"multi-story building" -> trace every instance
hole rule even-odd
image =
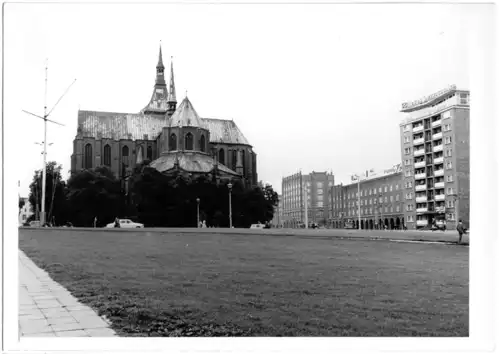
[[[273,218],[271,221],[271,225],[276,228],[280,228],[283,227],[283,222],[282,203],[282,196],[278,194],[278,203],[276,207],[275,205],[274,211]]]
[[[447,221],[448,228],[454,228],[458,219],[462,219],[468,226],[469,218],[469,174],[470,170],[469,161],[469,91],[457,89],[455,85],[417,101],[403,103],[401,112],[407,115],[400,124],[401,144],[401,153],[403,165],[404,209],[406,224],[409,229],[415,229],[429,227],[433,220],[443,219]]]
[[[325,172],[314,172],[304,175],[300,172],[282,179],[282,195],[283,221],[284,227],[298,227],[306,223],[306,207],[305,203],[307,200],[307,219],[309,223],[316,223],[319,225],[323,225],[327,224],[329,206],[328,189],[334,185],[334,174]]]
[[[361,221],[361,229],[379,229],[384,228],[384,224],[389,229],[402,229],[404,224],[402,179],[401,164],[397,164],[392,168],[379,173],[373,173],[364,178],[360,178],[359,187],[360,195],[358,200],[358,181],[347,185],[336,185],[330,188],[329,193],[330,202],[329,215],[329,226],[333,228],[343,228],[347,222],[352,222],[355,229],[359,228],[359,221]]]
[[[20,209],[19,214],[19,225],[20,225],[24,224],[33,213],[31,210],[31,205],[29,201],[29,198],[22,198],[24,202],[24,204],[22,208]]]

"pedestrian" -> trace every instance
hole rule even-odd
[[[116,216],[114,223],[114,227],[116,228],[120,228],[120,225],[119,220]]]
[[[94,228],[96,228],[97,220],[97,216],[95,216],[94,221]]]
[[[456,228],[459,234],[459,239],[458,244],[461,244],[462,237],[465,232],[466,234],[465,228],[463,224],[461,219],[460,219],[457,225],[457,228]]]
[[[203,228],[207,228],[207,226],[205,220],[203,220],[201,227]]]

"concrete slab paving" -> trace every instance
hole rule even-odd
[[[19,328],[21,337],[111,337],[116,336],[116,332],[109,328],[109,324],[89,307],[81,303],[59,284],[51,279],[47,272],[38,267],[19,249],[19,275],[20,279],[19,294]]]

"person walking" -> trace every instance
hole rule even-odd
[[[460,219],[457,225],[457,230],[459,235],[459,239],[458,244],[461,244],[463,234],[466,233],[465,228],[463,224],[461,219]]]
[[[94,221],[94,228],[96,228],[97,220],[97,216],[95,216]]]
[[[119,220],[116,216],[114,223],[114,227],[116,228],[120,228],[120,225]]]

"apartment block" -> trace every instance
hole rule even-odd
[[[377,173],[373,173],[360,179],[359,186],[360,195],[358,199],[358,184],[357,182],[346,185],[336,185],[330,188],[329,192],[329,196],[331,200],[329,214],[329,226],[333,228],[342,228],[346,227],[346,223],[353,223],[354,228],[358,229],[361,221],[361,229],[383,229],[384,225],[388,229],[402,229],[404,224],[403,201],[402,174],[401,164],[397,164],[391,168]]]
[[[467,226],[469,221],[469,191],[470,187],[469,178],[470,172],[469,91],[457,89],[455,84],[445,89],[416,101],[403,103],[401,111],[406,115],[400,124],[401,152],[403,167],[404,211],[406,224],[409,229],[418,229],[430,227],[433,220],[446,220],[448,228],[454,228],[458,219],[462,219]]]
[[[307,221],[310,223],[314,222],[320,225],[326,225],[328,217],[329,204],[328,193],[328,189],[334,185],[334,174],[326,172],[314,172],[307,174],[297,173],[282,179],[282,207],[283,223],[284,227],[299,227],[305,224],[306,220],[306,208],[307,210]]]

